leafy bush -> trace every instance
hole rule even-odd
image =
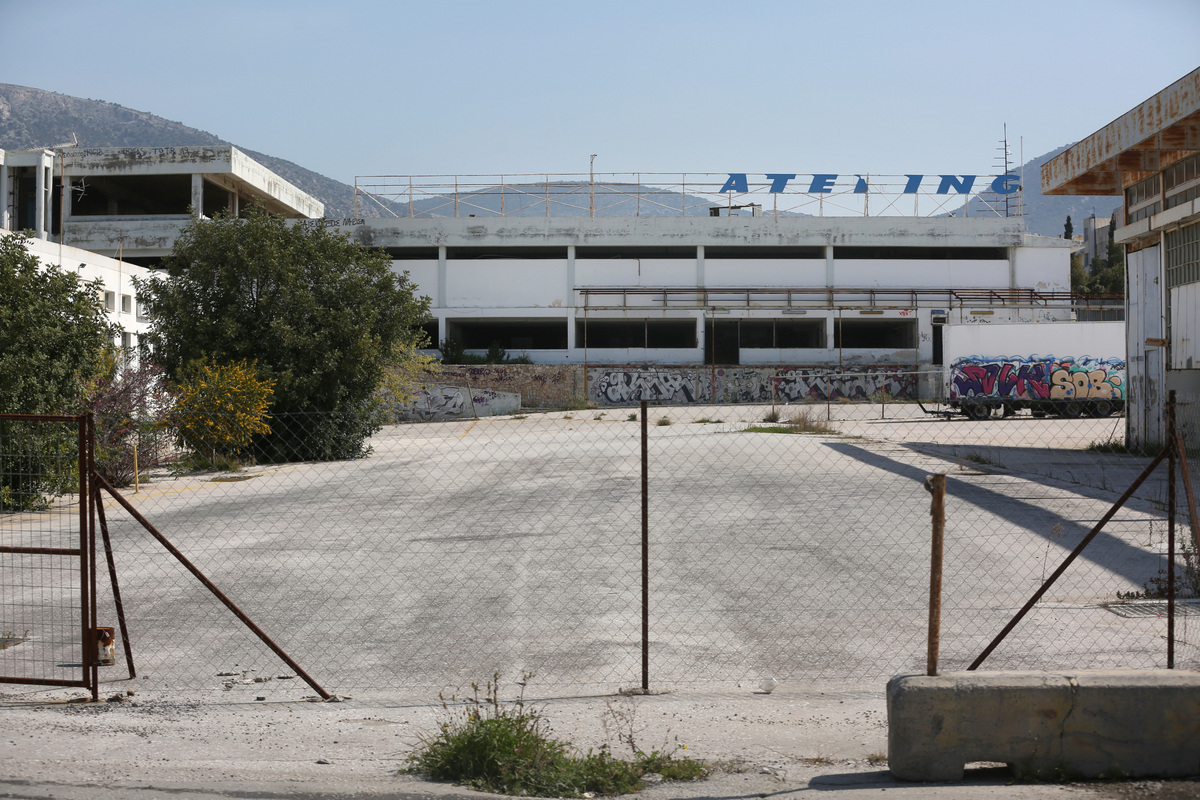
[[[118,487],[130,485],[135,478],[135,462],[138,470],[151,468],[165,462],[171,446],[165,421],[174,401],[165,385],[162,368],[147,362],[118,367],[119,354],[112,353],[112,362],[106,373],[88,384],[85,390],[85,405],[94,415],[96,433],[95,460],[97,471],[108,481]]]
[[[268,410],[273,394],[273,380],[259,378],[252,362],[240,361],[224,365],[206,364],[195,365],[186,372],[184,381],[177,386],[178,397],[169,417],[182,446],[206,459],[211,454],[214,465],[217,455],[232,457],[246,451],[257,436],[263,436],[271,433]]]
[[[195,220],[178,236],[171,254],[163,260],[159,277],[139,284],[139,298],[149,306],[152,330],[144,337],[172,381],[182,382],[188,364],[254,362],[260,379],[274,381],[273,418],[293,420],[256,434],[249,450],[260,460],[280,461],[351,458],[368,452],[367,440],[385,420],[376,396],[397,343],[415,343],[428,316],[428,299],[414,297],[414,286],[406,274],[396,274],[386,253],[361,246],[325,228],[293,223],[253,208],[242,218],[219,214],[210,220]]]

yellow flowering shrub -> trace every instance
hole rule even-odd
[[[244,450],[256,435],[270,433],[268,410],[273,399],[274,381],[259,378],[256,372],[256,362],[242,361],[223,365],[211,364],[200,366],[190,372],[186,380],[177,387],[178,396],[171,417],[183,445],[205,456],[211,453],[232,456]]]

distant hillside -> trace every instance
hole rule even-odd
[[[15,149],[54,145],[69,140],[74,133],[83,147],[235,145],[210,133],[150,114],[107,102],[73,97],[53,92],[0,83],[0,148]],[[1092,214],[1107,218],[1121,202],[1120,197],[1051,197],[1040,194],[1040,165],[1062,151],[1065,147],[1030,160],[1024,168],[1026,224],[1029,232],[1054,237],[1061,236],[1066,218],[1069,214],[1079,231],[1081,221]],[[282,159],[238,146],[243,151],[324,204],[326,217],[343,217],[353,215],[354,188]],[[675,215],[685,200],[677,193],[627,185],[597,188],[596,216]],[[554,184],[551,211],[554,216],[587,216],[590,208],[586,184]],[[465,208],[472,206],[481,214],[499,213],[502,192],[497,186],[460,197],[460,214],[475,213]],[[519,186],[505,187],[505,214],[544,216],[546,208],[532,197],[521,198]],[[453,207],[438,199],[414,203],[414,211],[423,216],[453,214]],[[687,215],[706,215],[708,203],[703,198],[687,196]],[[637,194],[641,189],[642,202],[611,197],[615,193]],[[981,201],[975,201],[969,210],[972,215],[986,213]],[[380,216],[379,209],[360,208],[361,215]],[[395,206],[400,215],[408,214],[407,202]]]
[[[78,98],[52,92],[8,84],[0,84],[0,149],[20,149],[52,145],[70,141],[72,134],[77,135],[81,147],[159,147],[213,145],[234,145],[296,186],[324,203],[326,216],[350,216],[353,211],[353,188],[288,161],[242,147],[207,132],[150,114],[103,101]]]
[[[1065,145],[1057,149],[1032,159],[1023,166],[1023,184],[1026,225],[1028,232],[1050,237],[1059,237],[1063,236],[1066,217],[1070,216],[1076,231],[1082,231],[1081,221],[1094,214],[1099,218],[1109,218],[1114,210],[1124,202],[1121,196],[1050,196],[1041,194],[1041,169],[1042,165],[1069,147]],[[983,215],[986,211],[983,201],[975,200],[970,205],[970,214]],[[1018,168],[1013,170],[1015,174],[1022,174],[1022,170]]]

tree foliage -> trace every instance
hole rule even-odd
[[[104,372],[84,387],[84,407],[94,414],[96,437],[95,464],[100,474],[115,486],[127,486],[133,482],[137,472],[161,465],[169,456],[166,419],[174,401],[166,386],[160,367],[146,360],[123,363],[122,355],[113,349]]]
[[[97,285],[83,283],[75,273],[43,267],[26,246],[27,236],[0,233],[0,344],[0,413],[75,413],[80,411],[84,386],[104,371],[106,350],[111,349],[114,332],[103,311]]]
[[[255,362],[259,378],[274,382],[273,432],[256,437],[251,449],[258,458],[269,460],[319,460],[355,457],[365,452],[365,440],[380,427],[382,417],[373,396],[396,345],[415,341],[428,314],[428,299],[417,299],[407,275],[393,274],[387,254],[364,248],[319,226],[294,225],[258,209],[243,219],[226,216],[194,221],[179,236],[172,252],[163,262],[163,276],[140,284],[139,295],[150,307],[151,331],[145,337],[171,380],[178,382],[192,364]]]

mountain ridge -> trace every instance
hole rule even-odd
[[[51,146],[71,139],[74,133],[82,147],[234,146],[324,204],[326,218],[354,216],[354,187],[291,162],[223,139],[207,131],[107,101],[81,98],[31,87],[0,83],[0,149],[22,149]],[[1053,237],[1061,236],[1068,214],[1078,230],[1083,220],[1092,213],[1107,219],[1121,203],[1121,197],[1045,196],[1040,191],[1040,166],[1070,145],[1066,145],[1030,160],[1023,167],[1025,218],[1027,232]],[[984,200],[971,200],[970,214],[985,214]],[[494,193],[494,189],[481,192],[480,197]],[[619,206],[605,211],[619,211]]]

